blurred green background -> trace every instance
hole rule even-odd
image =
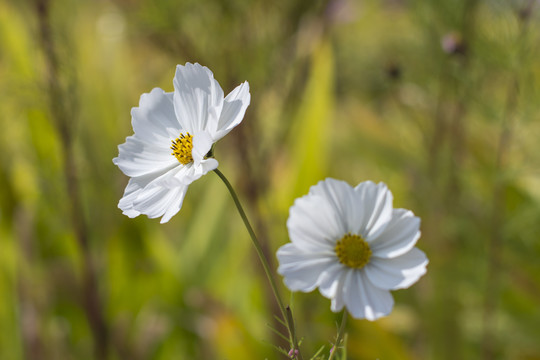
[[[235,186],[275,266],[275,250],[288,241],[285,224],[291,203],[326,176],[347,180],[352,186],[364,180],[385,181],[393,192],[396,206],[411,209],[422,218],[422,237],[417,245],[429,256],[428,273],[412,288],[395,292],[396,305],[391,315],[376,322],[349,319],[347,355],[351,359],[540,359],[540,88],[540,6],[536,1],[468,0],[332,0],[328,1],[168,0],[0,0],[0,359],[283,359],[272,346],[277,340],[272,331],[274,305],[252,245],[223,183],[212,173],[191,185],[182,209],[167,225],[143,216],[131,220],[116,207],[128,180],[111,162],[124,138],[131,135],[130,108],[138,105],[140,95],[158,86],[170,92],[176,64],[198,62],[211,68],[226,93],[246,79],[251,85],[252,101],[243,123],[215,147],[220,168]],[[329,312],[329,301],[316,292],[291,296],[283,286],[281,291],[294,310],[305,359],[322,347],[327,355],[341,316]]]

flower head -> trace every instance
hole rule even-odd
[[[245,81],[225,97],[220,86],[209,69],[198,64],[188,63],[184,66],[178,65],[173,83],[175,91],[168,93],[158,87],[140,97],[139,107],[132,108],[131,112],[134,135],[127,137],[125,143],[119,145],[119,156],[112,160],[130,179],[123,196],[118,205],[125,215],[132,217],[144,214],[151,218],[161,217],[161,223],[165,223],[180,210],[189,184],[219,166],[217,160],[207,156],[214,144],[240,123],[250,102],[249,84]]]
[[[293,291],[309,292],[318,287],[321,294],[331,300],[331,311],[338,312],[345,306],[353,317],[374,320],[391,312],[394,303],[390,290],[410,287],[425,273],[428,261],[424,253],[414,246],[420,235],[420,219],[407,210],[393,208],[393,196],[384,183],[363,182],[354,188],[342,181],[327,179],[311,187],[309,194],[296,200],[291,208],[287,225],[291,242],[281,247],[276,254],[280,264],[278,271],[283,276],[286,286]]]

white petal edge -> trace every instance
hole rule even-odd
[[[403,209],[394,209],[391,220],[379,236],[371,241],[370,246],[374,256],[382,258],[391,258],[402,255],[412,249],[421,235],[420,230],[420,218],[416,217],[411,211]]]
[[[212,147],[213,142],[211,137],[209,133],[204,131],[200,131],[193,134],[193,144],[192,153],[193,161],[195,166],[199,166]]]
[[[118,207],[122,210],[124,214],[132,218],[142,214],[146,215],[150,218],[155,218],[164,215],[166,219],[162,219],[162,223],[167,221],[180,210],[187,189],[187,185],[182,184],[175,186],[162,186],[166,184],[170,185],[174,171],[158,172],[138,177],[132,177],[129,181],[123,196],[118,203]]]
[[[319,290],[322,295],[327,298],[333,299],[340,290],[343,285],[343,274],[351,270],[351,269],[344,266],[335,259],[333,263],[325,269],[325,270],[321,275],[319,281]]]
[[[339,284],[334,294],[331,298],[331,311],[338,312],[342,310],[345,305],[345,301],[347,292],[350,288],[351,279],[353,278],[354,274],[354,270],[349,268],[341,271],[337,280]],[[321,295],[325,296],[323,292],[321,290]]]
[[[344,233],[336,213],[330,204],[322,197],[317,195],[309,194],[300,198],[296,199],[293,205],[290,209],[290,213],[287,222],[287,226],[290,240],[300,248],[305,251],[326,251],[330,250],[333,251],[336,241],[342,237]]]
[[[409,252],[397,257],[389,259],[384,259],[372,258],[370,262],[364,269],[367,277],[372,284],[380,289],[389,290],[393,290],[407,288],[418,281],[420,277],[426,273],[426,268],[428,260],[424,252],[416,248],[412,248]]]
[[[139,106],[132,108],[131,112],[133,129],[136,136],[143,140],[158,145],[164,145],[166,148],[170,146],[169,142],[172,135],[178,136],[182,128],[176,117],[173,101],[173,92],[167,93],[163,90],[159,88],[153,88],[151,92],[142,94],[139,101]]]
[[[172,201],[170,201],[160,221],[161,224],[166,223],[175,215],[179,212],[182,206],[185,196],[187,192],[187,186],[183,187],[176,188],[176,194],[173,195]]]
[[[119,152],[119,156],[113,159],[113,163],[118,166],[123,173],[128,176],[133,177],[141,176],[166,169],[171,169],[178,165],[178,162],[174,156],[172,156],[170,148],[166,148],[142,141],[137,136],[131,136],[126,138],[126,142],[118,146]]]
[[[344,294],[345,298],[345,305],[353,318],[360,319],[364,318],[368,320],[373,321],[381,317],[388,315],[392,310],[394,303],[393,298],[389,291],[380,289],[374,286],[366,277],[363,271],[355,271],[350,283],[347,288]]]
[[[279,262],[278,273],[284,277],[284,283],[290,290],[295,291],[309,292],[314,290],[319,284],[319,279],[326,270],[335,260],[324,255],[307,253],[300,250],[293,244],[289,243],[279,248],[277,252],[277,257]]]
[[[347,182],[330,178],[328,178],[311,187],[309,194],[320,196],[326,199],[326,200],[335,213],[336,220],[339,224],[341,234],[352,233],[358,234],[360,225],[358,219],[362,216],[358,212],[361,208],[354,204],[356,197],[355,190]]]
[[[143,214],[151,218],[163,217],[161,223],[169,221],[172,216],[177,213],[180,209],[187,190],[187,186],[169,189],[161,187],[148,187],[142,190],[133,203],[133,208]]]
[[[222,111],[220,115],[215,135],[213,136],[213,140],[216,141],[220,139],[230,132],[235,127],[240,124],[250,103],[251,97],[249,90],[250,90],[249,83],[245,81],[228,94],[224,101]]]
[[[209,131],[214,134],[217,130],[217,126],[223,105],[224,97],[223,91],[218,83],[214,78],[213,74],[208,68],[197,63],[193,64],[187,62],[186,65],[178,65],[176,71],[173,83],[175,89],[174,94],[174,108],[177,119],[185,130],[191,133],[202,131]]]
[[[126,187],[122,198],[119,200],[118,207],[122,210],[123,214],[131,218],[136,217],[142,213],[133,208],[133,203],[134,201],[142,190],[142,188],[132,179],[130,179]]]
[[[354,188],[358,198],[354,202],[355,206],[361,207],[355,211],[363,217],[358,220],[361,225],[359,232],[368,242],[377,237],[384,229],[392,217],[392,209],[393,197],[386,184],[382,183],[376,184],[370,181],[364,181]]]
[[[128,205],[129,203],[134,201],[134,193],[147,187],[148,186],[156,186],[162,183],[166,183],[168,178],[172,176],[176,170],[177,165],[172,169],[166,168],[150,173],[135,177],[131,177],[125,190],[123,198],[120,200],[119,207],[128,209],[127,208],[132,205]],[[122,207],[120,207],[120,203],[123,203]]]
[[[219,164],[217,160],[210,158],[202,160],[198,166],[193,163],[185,165],[179,165],[174,169],[170,171],[167,175],[162,177],[154,182],[154,185],[169,188],[173,188],[181,186],[186,186],[197,180],[208,173],[208,172],[217,168]]]

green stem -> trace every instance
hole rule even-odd
[[[290,314],[290,309],[287,311],[278,292],[276,283],[272,275],[268,261],[265,256],[261,246],[249,221],[245,212],[233,187],[224,175],[218,169],[214,169],[214,171],[220,178],[223,181],[232,197],[239,213],[249,234],[263,267],[272,289],[273,293],[278,304],[283,318],[286,322],[288,328],[290,340],[294,348],[299,351],[297,340],[295,335],[294,326],[292,322],[292,314]],[[302,360],[302,356],[298,353],[298,359]]]
[[[297,350],[298,351],[297,358],[300,360],[302,360],[302,357],[299,348],[298,340],[296,334],[294,325],[294,321],[293,317],[292,312],[289,306],[288,305],[286,309],[287,315],[287,323],[289,328],[289,332],[291,336],[292,346],[293,350]]]
[[[335,344],[331,352],[328,360],[332,360],[333,359],[342,340],[345,332],[347,318],[348,314],[346,308],[343,312],[343,315],[339,331],[338,332],[337,339]]]

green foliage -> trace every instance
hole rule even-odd
[[[464,0],[450,1],[226,1],[91,1],[0,1],[0,359],[95,359],[95,333],[85,312],[85,258],[89,253],[97,273],[97,288],[105,311],[109,359],[283,359],[288,352],[281,325],[273,321],[274,303],[246,232],[226,190],[213,173],[191,185],[181,212],[165,225],[143,217],[128,220],[116,206],[128,179],[110,162],[124,138],[132,133],[129,110],[138,104],[139,96],[157,86],[171,92],[175,64],[191,61],[210,67],[226,93],[246,79],[251,84],[252,101],[243,123],[215,147],[220,167],[237,189],[270,255],[288,240],[285,225],[290,204],[318,181],[330,176],[355,184],[368,179],[387,182],[398,206],[412,209],[422,220],[422,237],[418,244],[430,258],[427,275],[411,289],[395,292],[396,307],[390,316],[374,323],[350,319],[345,349],[337,354],[339,359],[540,359],[540,262],[540,234],[539,69],[540,7],[533,1]],[[327,300],[316,293],[294,295],[293,309],[304,358],[327,359],[337,328]],[[52,45],[57,56],[57,73],[50,70],[40,19],[44,14],[38,3],[48,9]],[[75,212],[65,169],[70,154],[74,160],[79,206]],[[89,248],[80,247],[74,222],[78,218],[84,221]],[[58,110],[70,115],[67,128],[73,142],[67,143],[58,120]],[[60,89],[61,101],[50,92],[55,85]]]

